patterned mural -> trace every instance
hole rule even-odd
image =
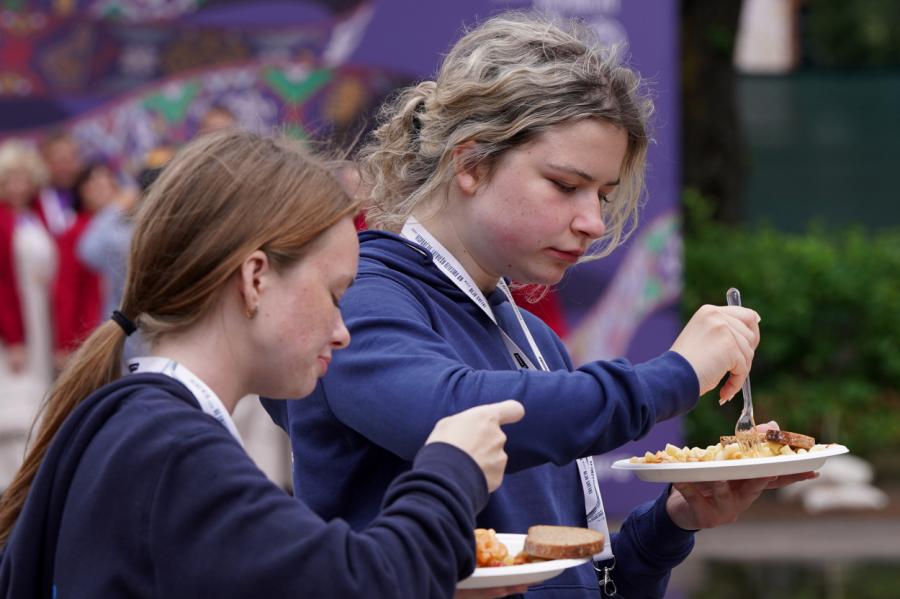
[[[566,338],[566,344],[575,363],[614,358],[626,355],[639,327],[647,317],[659,309],[670,305],[679,299],[682,282],[680,219],[676,213],[667,212],[643,226],[636,240],[630,244],[619,268],[621,275],[616,277],[571,333]]]
[[[60,126],[73,132],[88,154],[128,168],[139,162],[147,151],[159,145],[178,145],[195,134],[200,117],[213,106],[224,107],[235,115],[242,125],[258,130],[284,129],[299,136],[342,135],[354,130],[391,89],[409,81],[413,76],[344,64],[371,20],[372,8],[365,4],[325,7],[312,3],[298,3],[291,25],[276,24],[278,15],[248,26],[239,12],[221,13],[215,20],[189,20],[199,8],[230,4],[225,2],[126,0],[99,0],[95,2],[47,2],[36,6],[7,1],[0,13],[0,106],[6,106],[0,121],[5,134],[36,138],[50,126]],[[49,115],[37,127],[17,128],[14,111],[27,103],[29,111],[39,113],[44,106]],[[234,9],[247,8],[247,3],[230,3]]]

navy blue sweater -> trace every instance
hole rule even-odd
[[[272,485],[223,426],[202,411],[189,391],[175,380],[160,374],[129,375],[91,395],[67,420],[55,438],[4,551],[0,568],[0,596],[9,598],[138,597],[451,597],[456,582],[474,569],[474,515],[488,500],[484,476],[470,457],[452,445],[430,444],[419,451],[412,470],[395,481],[384,496],[383,510],[363,532],[354,532],[344,521],[325,522],[301,502]]]
[[[594,362],[574,370],[561,340],[540,320],[523,310],[523,315],[552,372],[517,369],[492,321],[436,268],[426,250],[395,235],[381,232],[361,233],[361,259],[357,280],[342,299],[342,311],[352,337],[349,348],[335,353],[329,372],[311,397],[303,401],[264,402],[275,420],[290,432],[295,462],[295,491],[323,518],[342,517],[358,530],[373,521],[390,480],[408,469],[417,451],[438,419],[476,405],[513,398],[525,404],[525,419],[507,428],[509,463],[505,480],[478,518],[479,525],[510,533],[524,533],[531,524],[586,525],[583,497],[575,458],[603,453],[646,434],[657,422],[688,411],[698,401],[698,382],[692,367],[673,351],[638,366],[623,360]],[[629,598],[663,596],[671,568],[685,558],[693,546],[693,535],[676,527],[666,514],[663,497],[634,510],[612,542],[618,562],[614,575],[621,594]],[[597,579],[589,564],[569,571],[530,592],[539,597],[597,597]],[[503,293],[497,289],[487,298],[504,330],[527,352],[530,348]]]

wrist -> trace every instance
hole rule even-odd
[[[682,498],[675,496],[676,489],[670,483],[666,493],[665,508],[665,512],[674,527],[686,533],[694,533],[700,530],[693,518],[688,505]]]

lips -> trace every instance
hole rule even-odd
[[[555,257],[559,259],[573,264],[579,260],[583,256],[584,252],[580,249],[576,250],[563,250],[555,248],[549,248],[547,251]]]
[[[320,377],[325,375],[328,369],[331,359],[330,357],[319,356],[318,359],[320,373]]]

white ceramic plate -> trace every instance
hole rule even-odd
[[[838,444],[833,444],[821,451],[796,455],[701,462],[650,464],[638,463],[631,463],[625,458],[613,463],[611,468],[631,471],[642,480],[653,482],[693,482],[734,480],[786,475],[812,471],[819,469],[829,457],[849,452],[846,447]]]
[[[471,576],[459,582],[457,589],[474,589],[533,584],[549,579],[558,575],[568,568],[586,563],[590,558],[562,559],[511,566],[476,568]],[[506,545],[510,555],[516,555],[523,549],[526,534],[511,534],[497,533],[498,540]]]

